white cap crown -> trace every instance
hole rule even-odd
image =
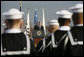
[[[63,10],[56,12],[57,16],[58,14],[60,18],[66,18],[67,20],[67,18],[71,19],[72,15],[72,13],[66,10]]]
[[[4,15],[6,19],[18,19],[22,18],[22,14],[24,14],[24,13],[19,11],[18,9],[13,8],[8,11],[3,13],[3,15]]]
[[[75,6],[68,8],[71,9],[73,13],[83,13],[83,4],[76,4]]]
[[[50,26],[51,25],[59,25],[59,24],[58,20],[52,19],[54,20],[52,20],[48,22]]]

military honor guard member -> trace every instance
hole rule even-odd
[[[51,34],[57,30],[59,29],[59,24],[58,20],[52,19],[54,20],[50,20],[48,23],[49,25],[48,30],[49,34]]]
[[[74,25],[71,29],[72,30],[68,32],[70,33],[68,33],[71,40],[71,45],[72,43],[71,48],[72,56],[83,56],[83,4],[76,4],[75,6],[71,7],[70,8],[73,13],[72,18]]]
[[[21,31],[22,22],[22,18],[23,12],[21,12],[17,9],[15,8],[13,8],[8,11],[3,13],[3,14],[5,17],[5,23],[7,27],[7,28],[3,34],[2,33],[1,40],[1,56],[9,56],[16,55],[14,56],[19,55],[29,55],[29,56],[33,54],[34,55],[35,50],[33,42],[28,36]]]
[[[38,56],[44,56],[43,52],[44,52],[46,45],[45,43],[47,38],[51,35],[51,31],[49,35],[45,37],[45,39],[41,40],[37,46],[36,49],[37,49],[37,54]],[[52,29],[52,33],[59,29],[59,23],[58,20],[51,20],[48,23],[49,24],[49,28],[51,28]],[[53,29],[52,28],[53,28]]]
[[[46,55],[49,56],[67,56],[71,55],[69,47],[70,43],[68,36],[67,38],[68,34],[67,36],[67,31],[71,30],[70,29],[70,26],[68,25],[70,25],[72,13],[66,10],[62,10],[55,13],[59,16],[58,21],[60,25],[60,26],[59,30],[58,30],[53,33],[52,34],[46,41],[46,47],[44,53],[45,57]]]

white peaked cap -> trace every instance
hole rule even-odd
[[[68,8],[71,9],[73,13],[83,13],[83,4],[76,4],[75,6]]]
[[[56,14],[61,18],[70,18],[71,20],[72,14],[72,13],[67,10],[60,10],[62,11],[57,11]]]
[[[59,25],[59,24],[58,20],[53,19],[55,20],[51,20],[47,23],[49,23],[49,25]]]
[[[4,15],[6,19],[21,19],[22,18],[22,14],[24,14],[24,12],[21,12],[17,9],[13,8],[8,11],[3,13],[3,15]]]

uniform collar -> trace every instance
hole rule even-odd
[[[21,33],[21,30],[19,29],[8,29],[4,32],[7,33]]]
[[[59,30],[67,31],[71,29],[70,28],[69,26],[61,26]]]
[[[83,26],[83,24],[78,24],[75,26]]]

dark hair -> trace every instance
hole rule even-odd
[[[73,13],[72,17],[73,19],[73,21],[75,25],[78,24],[79,24],[79,22],[83,20],[83,13]]]
[[[6,19],[8,23],[8,24],[12,25],[16,23],[20,23],[18,22],[22,19],[15,19],[17,20],[11,19]]]
[[[71,22],[72,21],[68,18],[59,18],[58,21],[60,25],[61,26],[62,26]]]

